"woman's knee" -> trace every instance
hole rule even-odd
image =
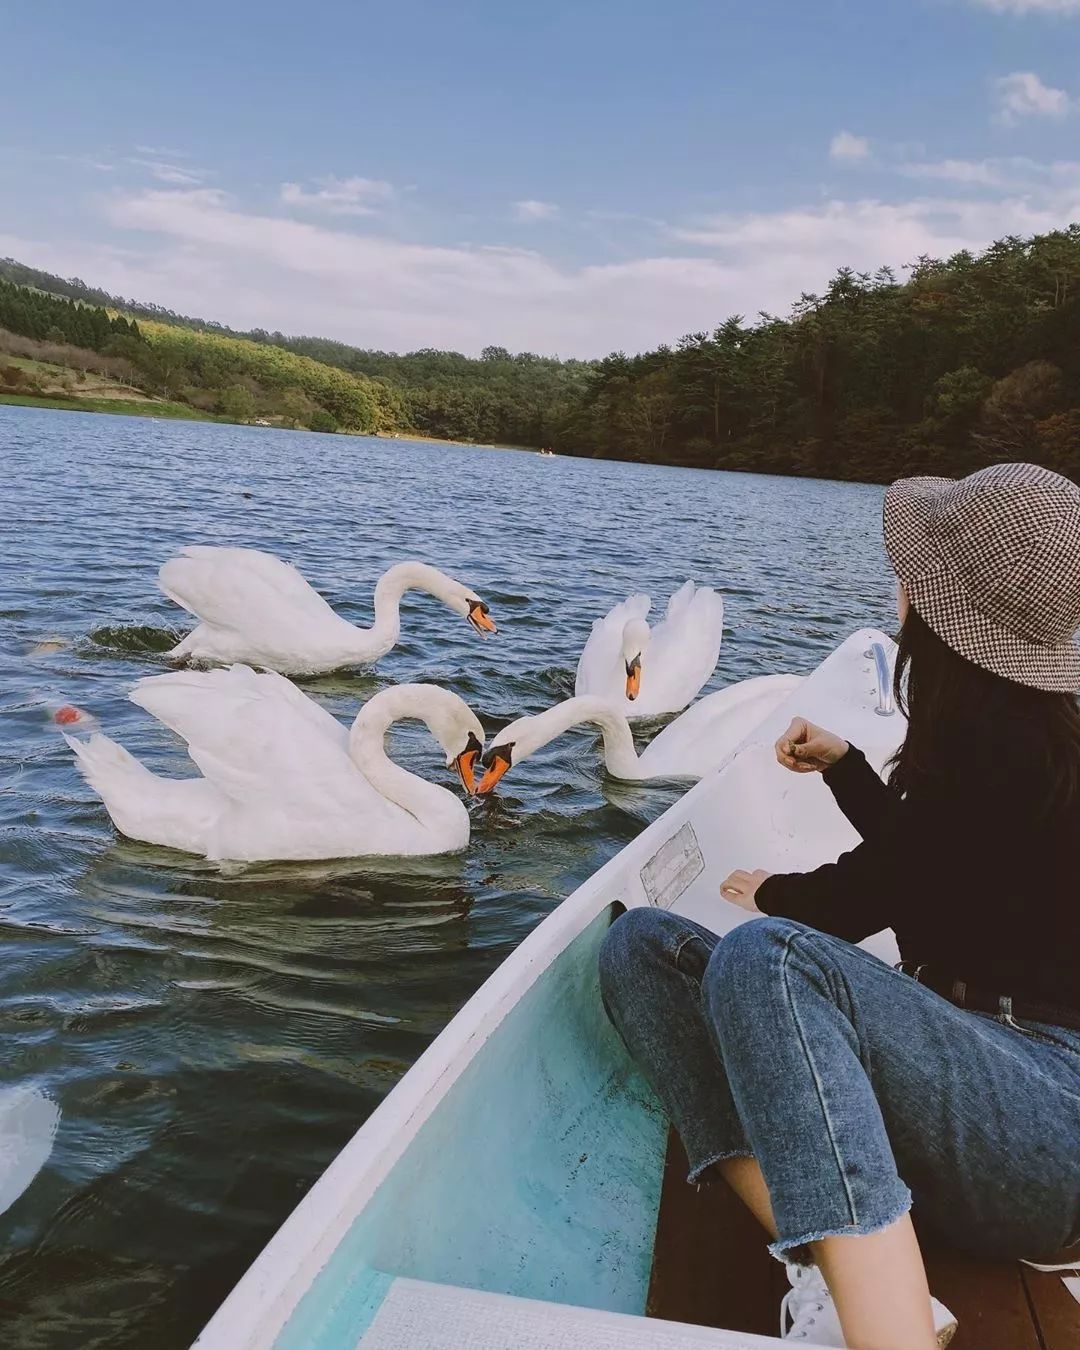
[[[710,965],[736,962],[741,966],[772,959],[776,951],[787,946],[792,938],[806,931],[805,926],[793,920],[777,916],[762,916],[739,924],[729,932],[715,951]]]
[[[728,932],[712,953],[703,980],[703,989],[707,997],[727,998],[731,990],[745,991],[750,994],[761,989],[763,983],[778,975],[784,955],[792,940],[806,932],[805,926],[787,918],[767,916],[746,921]]]
[[[672,951],[677,933],[682,927],[679,921],[667,911],[651,907],[630,908],[612,923],[601,945],[599,960],[602,980],[663,958]]]

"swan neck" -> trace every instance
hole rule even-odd
[[[408,706],[399,706],[401,689],[388,689],[374,696],[365,706],[355,720],[350,732],[349,743],[350,757],[369,782],[384,799],[402,808],[422,825],[432,829],[445,826],[448,815],[467,814],[464,807],[451,792],[422,778],[397,764],[387,755],[385,740],[390,729],[397,721],[424,716],[421,710]]]
[[[380,655],[390,650],[396,643],[400,635],[400,600],[408,589],[421,589],[448,604],[454,596],[454,583],[436,568],[416,561],[408,561],[393,565],[381,576],[375,588],[373,600],[374,620],[372,629],[364,633],[365,645],[378,647]]]
[[[612,708],[607,708],[595,715],[593,720],[600,729],[602,734],[605,763],[610,773],[615,777],[630,778],[639,776],[640,768],[638,756],[634,745],[632,732],[628,720]]]
[[[602,734],[605,763],[609,772],[615,777],[633,779],[641,776],[640,767],[629,723],[607,700],[593,696],[578,696],[559,704],[546,715],[551,717],[551,735],[545,737],[545,742],[573,727],[585,724],[597,725]]]
[[[403,565],[394,565],[382,575],[376,585],[373,598],[374,621],[371,629],[364,632],[365,645],[378,647],[380,655],[390,651],[397,643],[401,631],[400,610],[400,600],[410,584]]]

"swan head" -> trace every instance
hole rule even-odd
[[[483,730],[477,722],[478,732],[470,729],[466,734],[464,747],[456,753],[448,751],[447,767],[454,767],[465,790],[471,795],[476,791],[477,785],[475,774],[475,766],[482,753],[483,747]]]
[[[623,630],[621,649],[626,675],[625,694],[628,701],[635,701],[640,692],[642,673],[642,659],[651,639],[651,633],[647,620],[635,618],[628,621]]]
[[[446,767],[456,772],[464,788],[471,794],[476,787],[475,770],[483,749],[485,731],[479,720],[462,698],[448,690],[430,684],[406,684],[382,690],[370,699],[358,715],[349,736],[354,755],[364,772],[370,772],[369,759],[374,745],[381,756],[384,733],[396,722],[411,719],[422,720],[446,756]]]
[[[538,717],[523,717],[511,723],[498,734],[482,757],[482,765],[485,771],[475,788],[476,795],[485,795],[491,792],[499,781],[513,765],[522,761],[546,743],[550,736],[536,734]]]
[[[476,787],[475,769],[482,753],[485,737],[485,731],[480,721],[464,701],[452,692],[439,689],[436,697],[429,699],[424,715],[425,722],[446,755],[446,767],[456,772],[465,790],[472,795]]]
[[[466,599],[467,609],[466,616],[468,620],[477,631],[482,634],[498,632],[497,627],[490,614],[488,605],[478,598],[470,596]]]
[[[410,561],[392,566],[380,580],[379,587],[388,587],[400,594],[405,590],[414,588],[427,591],[445,604],[454,612],[467,619],[474,629],[482,634],[493,633],[498,631],[487,604],[477,595],[474,589],[463,584],[435,567],[416,561]]]
[[[490,614],[489,606],[470,588],[448,578],[444,578],[448,584],[444,589],[434,592],[451,610],[465,618],[476,631],[482,635],[497,633],[498,629]]]
[[[502,729],[493,739],[481,760],[485,773],[475,789],[477,795],[487,795],[510,768],[524,761],[562,733],[577,725],[590,722],[602,725],[616,715],[607,701],[596,696],[586,695],[568,699],[538,714],[519,718]]]

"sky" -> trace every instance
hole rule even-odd
[[[802,292],[820,290],[839,265],[870,271],[1080,221],[1080,0],[457,0],[190,1],[182,5],[36,0],[5,12],[0,112],[0,255],[225,324],[325,336],[392,351],[438,346],[476,354],[487,343],[567,357],[641,351],[740,314],[785,313]]]

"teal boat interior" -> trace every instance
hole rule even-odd
[[[609,906],[578,935],[510,1011],[418,1132],[409,1149],[408,1166],[393,1169],[302,1299],[276,1344],[279,1350],[352,1350],[397,1276],[639,1315],[646,1309],[668,1129],[648,1086],[633,1067],[601,1007],[595,972],[597,950],[614,912]]]
[[[520,999],[446,1094],[409,1146],[408,1166],[392,1169],[304,1296],[275,1343],[275,1350],[354,1350],[398,1278],[775,1337],[779,1303],[786,1284],[782,1267],[767,1255],[763,1235],[726,1189],[688,1186],[682,1149],[605,1017],[596,980],[596,950],[620,905],[604,908]],[[959,1350],[1075,1350],[1080,1344],[1080,1310],[1057,1277],[1013,1265],[990,1265],[930,1247],[928,1257],[934,1289],[960,1317]]]

